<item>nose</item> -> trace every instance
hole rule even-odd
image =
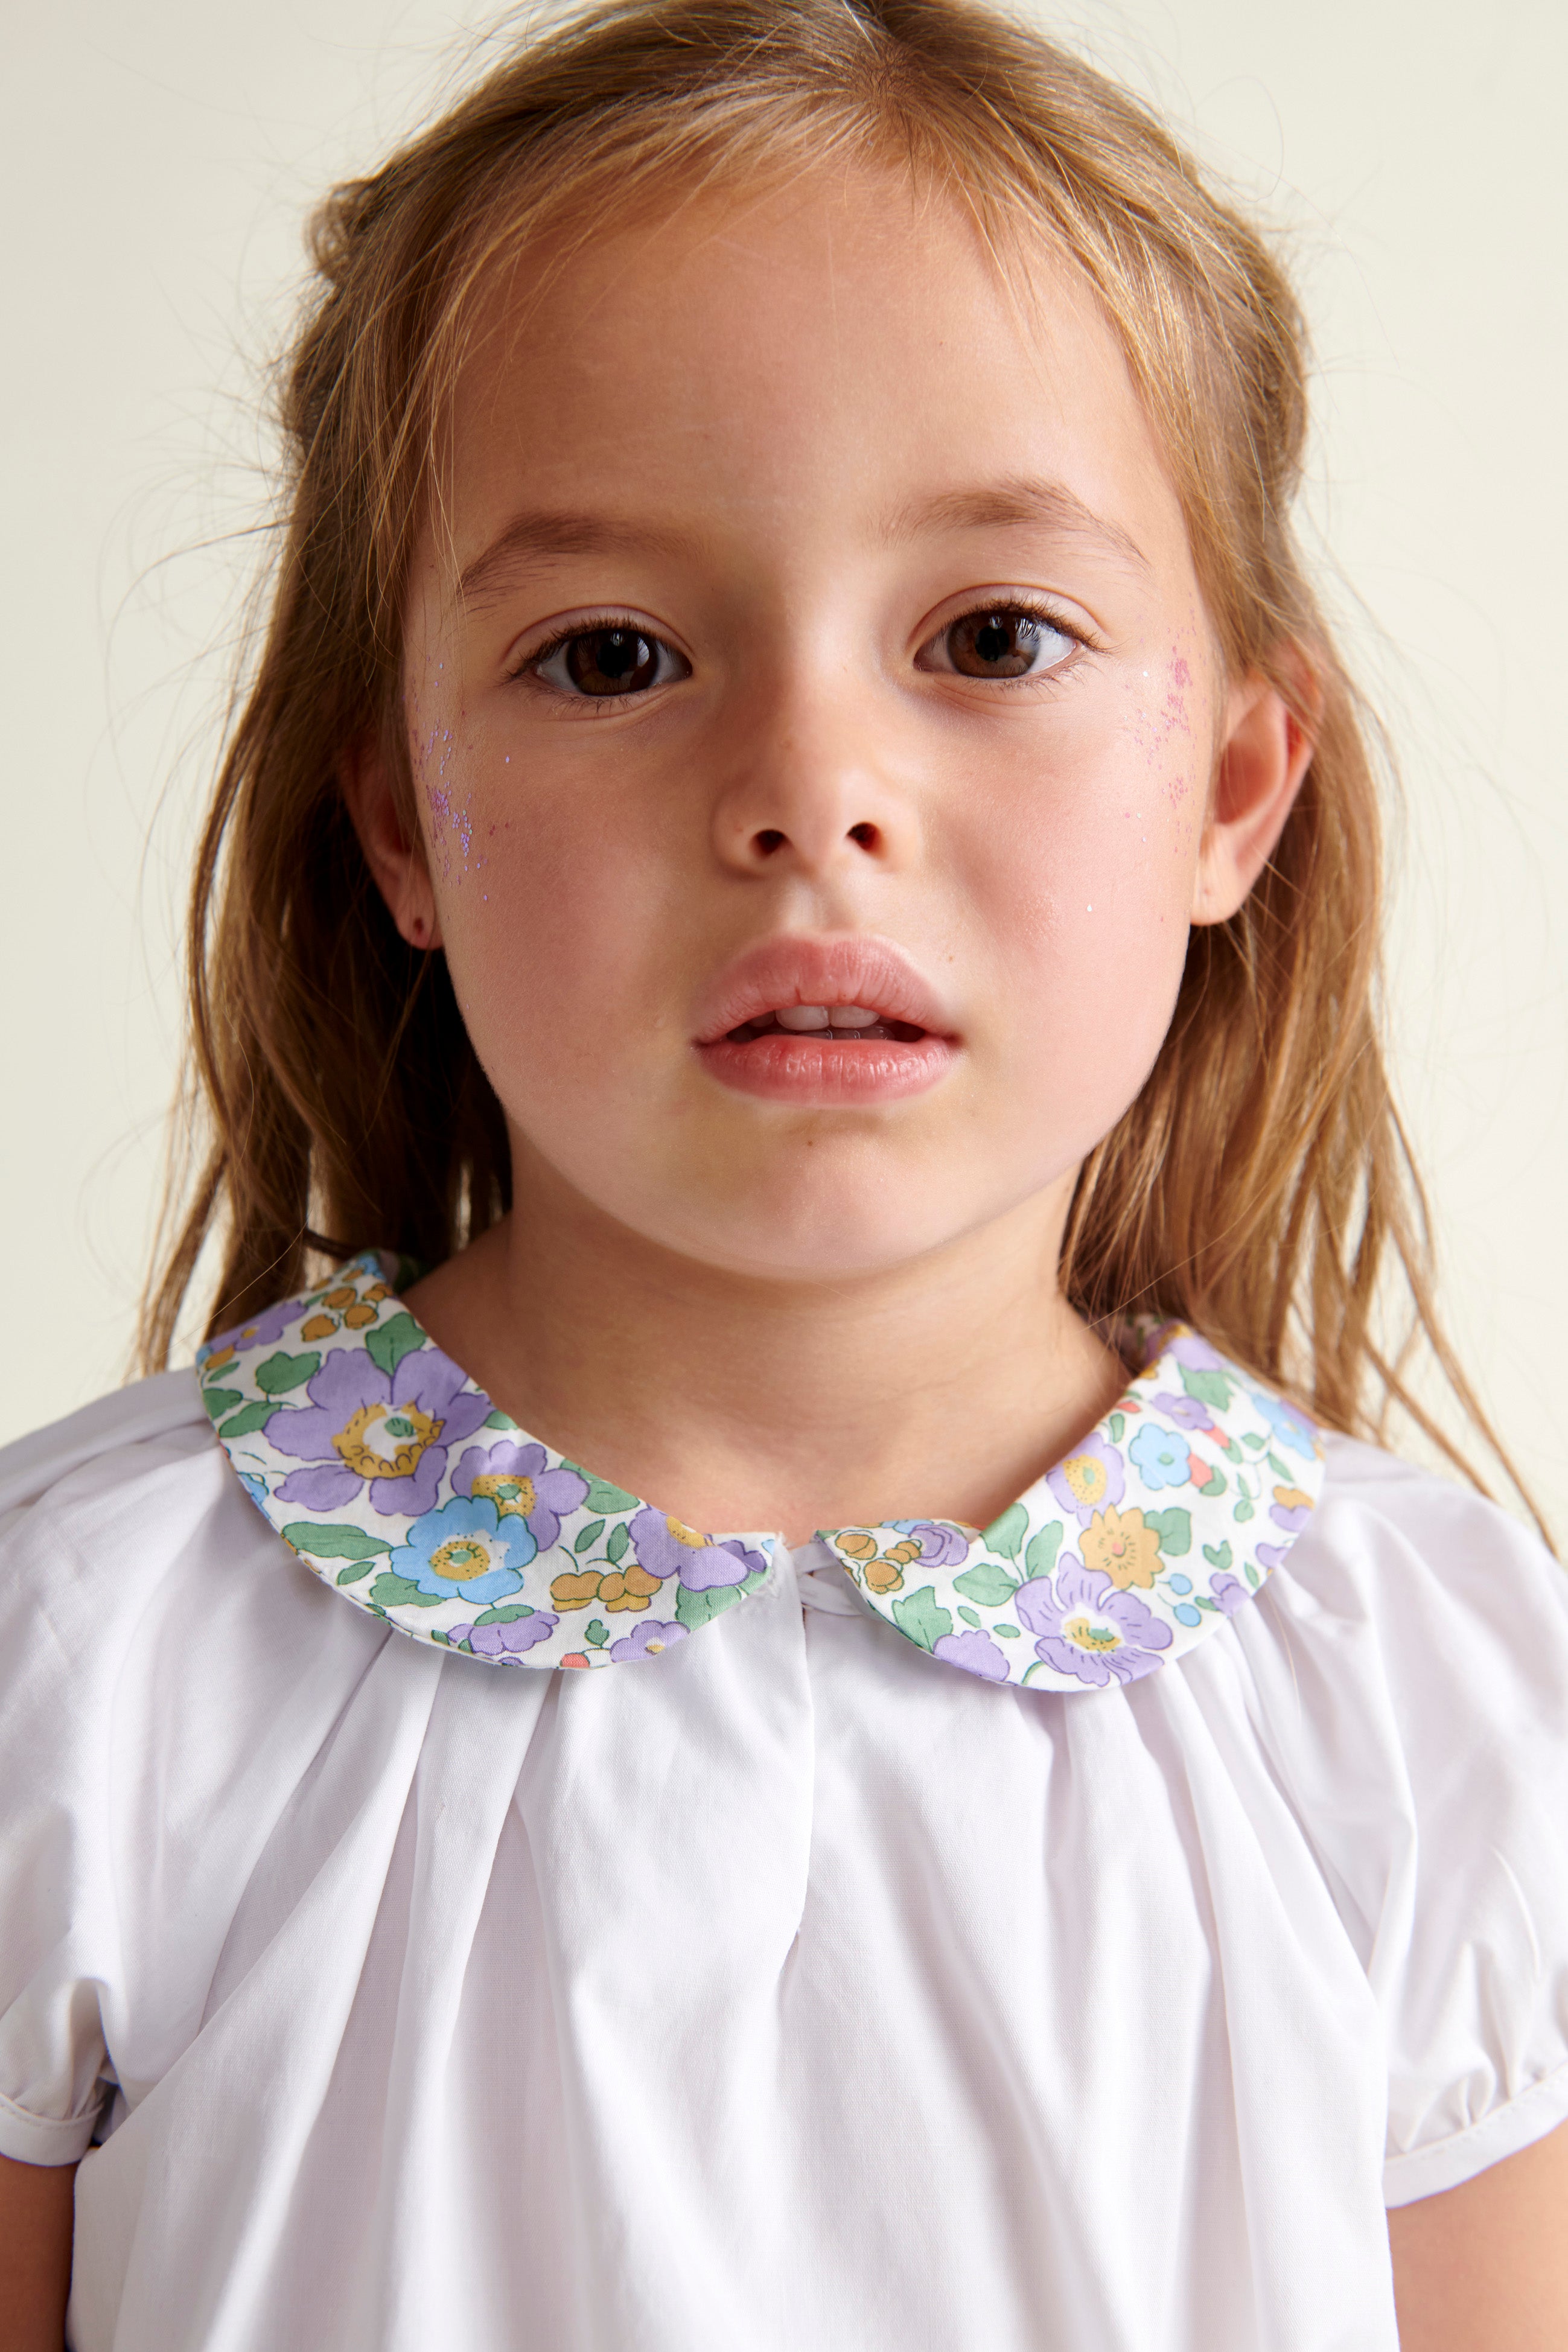
[[[870,727],[832,698],[796,694],[786,708],[755,715],[745,730],[746,745],[714,807],[714,847],[728,870],[744,876],[795,876],[816,880],[905,866],[918,844],[918,825],[911,799],[886,737],[873,740]]]

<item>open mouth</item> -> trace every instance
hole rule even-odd
[[[916,1045],[929,1034],[922,1026],[885,1014],[874,1007],[854,1004],[792,1004],[755,1015],[726,1033],[725,1043],[742,1045],[773,1034],[807,1040],[814,1044],[860,1045],[891,1042]]]

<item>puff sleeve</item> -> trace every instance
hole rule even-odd
[[[1451,2188],[1542,2137],[1568,2116],[1568,1577],[1535,1537],[1486,1500],[1363,1445],[1331,1440],[1331,1481],[1313,1526],[1236,1630],[1252,1669],[1258,1731],[1307,1836],[1365,1971],[1383,2021],[1389,2079],[1384,2196],[1393,2207]]]

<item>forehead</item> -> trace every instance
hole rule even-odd
[[[449,511],[453,553],[467,565],[509,501],[543,511],[602,510],[776,536],[897,539],[979,486],[1034,485],[1057,494],[1056,519],[1089,518],[1154,566],[1185,566],[1186,537],[1176,495],[1116,336],[1077,268],[1040,237],[995,255],[959,201],[917,191],[900,173],[870,166],[805,174],[764,193],[710,193],[634,220],[610,215],[542,238],[487,287],[451,402]]]

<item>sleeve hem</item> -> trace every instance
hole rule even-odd
[[[90,2112],[63,2120],[40,2117],[25,2109],[0,2093],[0,2157],[43,2167],[75,2163],[86,2153],[98,2121],[100,2105],[96,2105]]]
[[[1428,2146],[1391,2158],[1384,2166],[1384,2203],[1391,2210],[1458,2186],[1541,2139],[1568,2116],[1568,2063],[1465,2130]]]

